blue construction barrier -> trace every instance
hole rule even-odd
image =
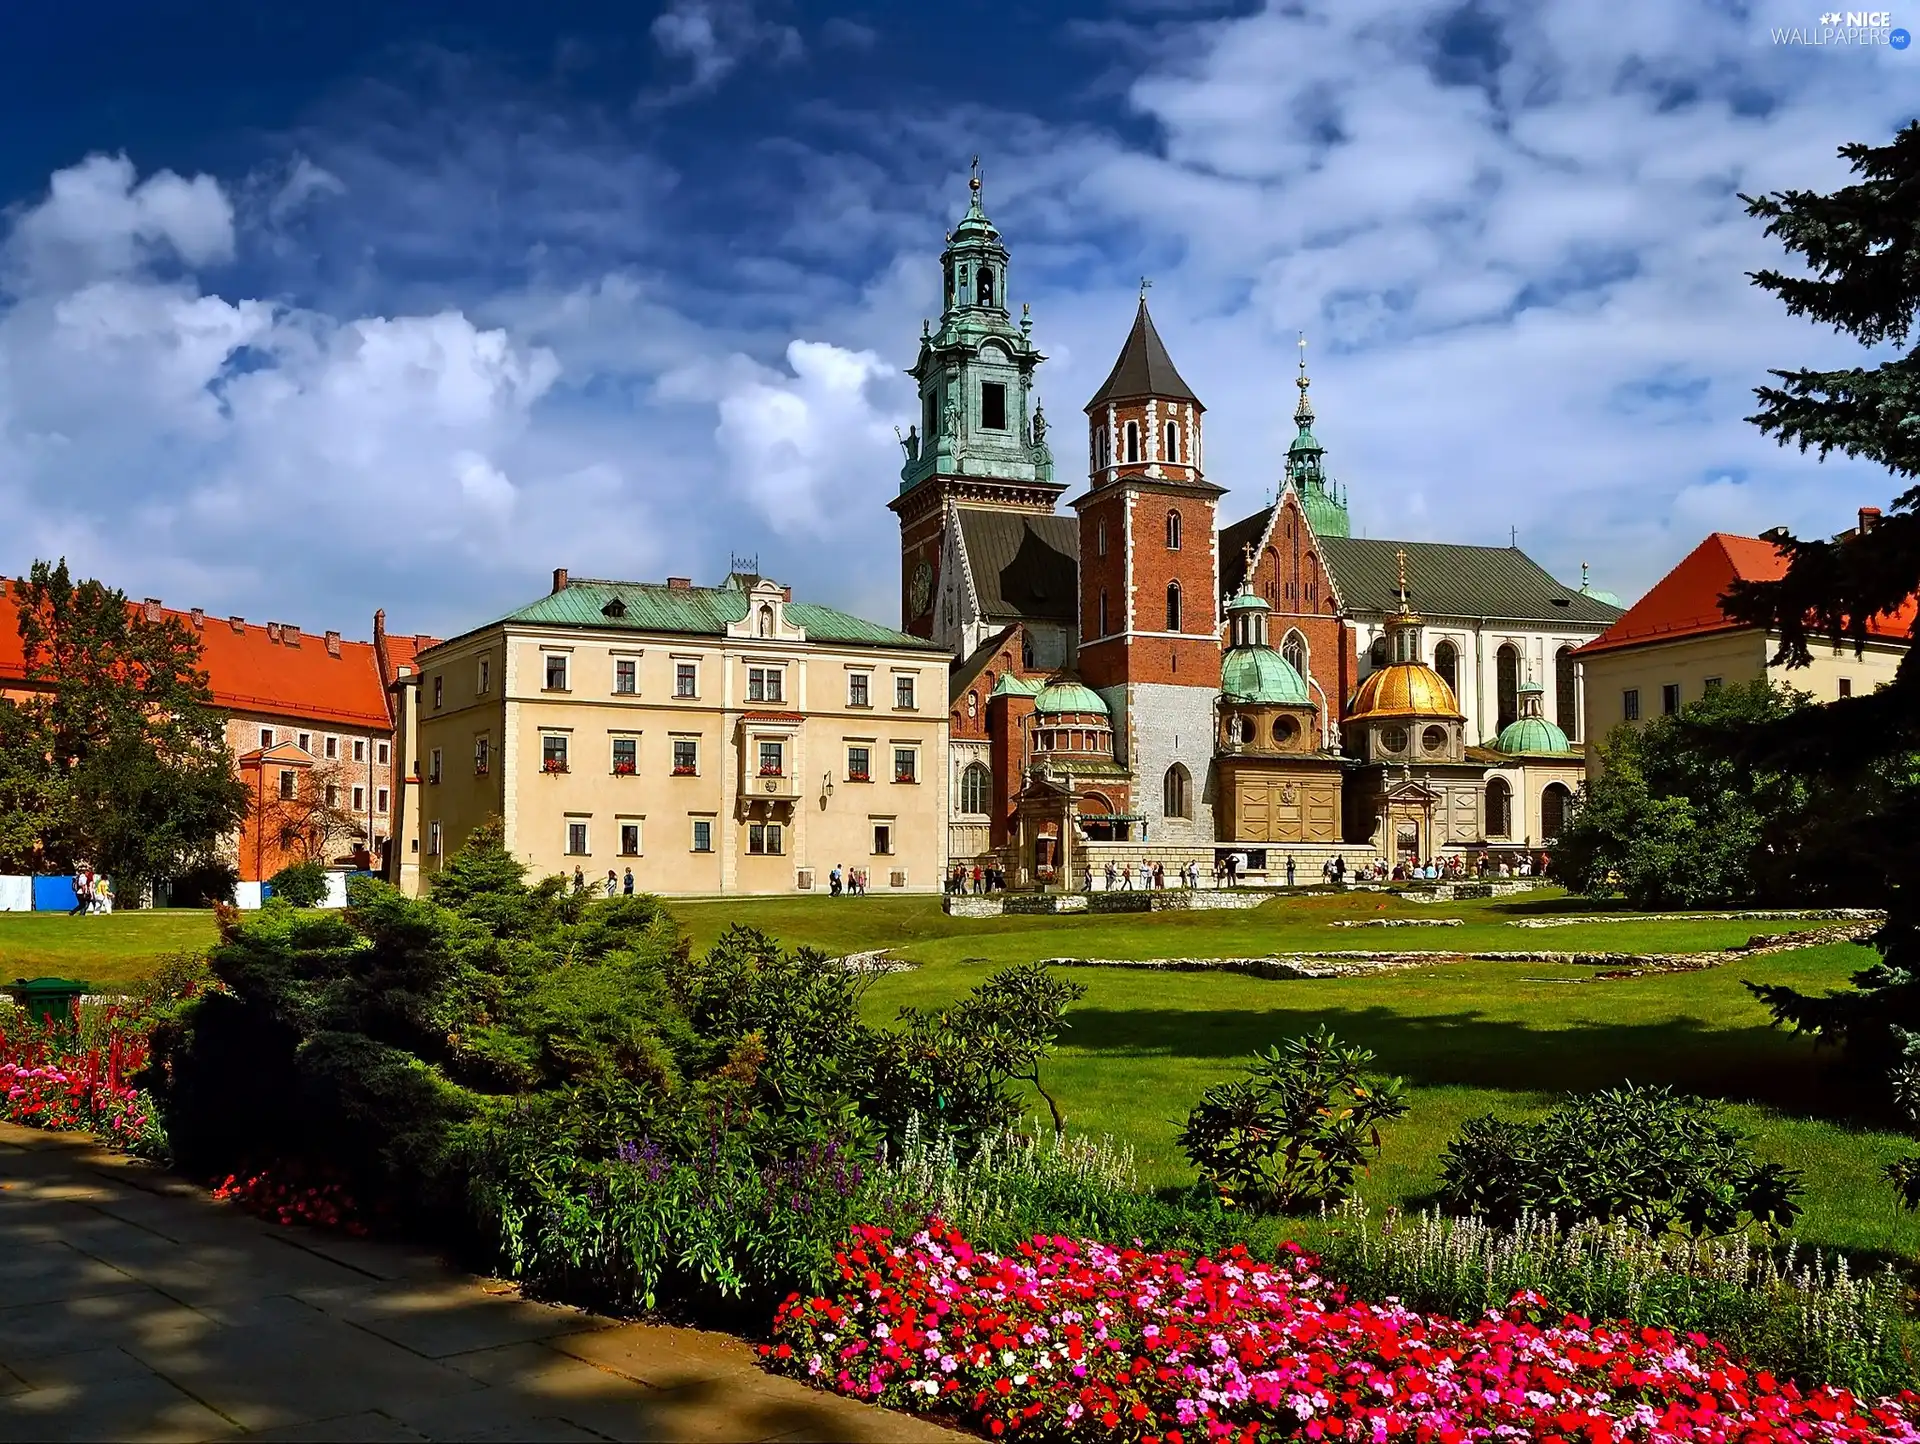
[[[38,911],[72,911],[76,906],[78,900],[74,876],[36,876],[33,880],[33,910]]]

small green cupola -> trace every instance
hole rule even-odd
[[[1528,756],[1572,753],[1573,749],[1564,731],[1543,715],[1543,687],[1537,682],[1530,680],[1521,683],[1517,689],[1521,715],[1500,732],[1496,745],[1498,751],[1513,756]]]
[[[1308,685],[1297,669],[1268,644],[1269,604],[1251,590],[1251,560],[1249,556],[1248,579],[1224,609],[1229,622],[1230,644],[1222,659],[1222,697],[1230,703],[1311,706]]]
[[[1312,431],[1315,416],[1309,396],[1309,381],[1305,359],[1306,344],[1303,333],[1299,340],[1300,355],[1296,383],[1300,395],[1293,415],[1298,432],[1289,446],[1285,466],[1285,483],[1299,495],[1302,510],[1316,535],[1350,537],[1351,525],[1344,490],[1327,474],[1324,466],[1325,449]]]

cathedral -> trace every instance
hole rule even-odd
[[[1580,680],[1572,653],[1620,614],[1608,595],[1564,586],[1518,549],[1354,538],[1345,488],[1325,468],[1302,347],[1293,439],[1281,461],[1276,502],[1222,527],[1223,488],[1206,474],[1205,406],[1174,365],[1142,297],[1110,374],[1085,405],[1084,489],[1057,478],[1053,436],[1034,389],[1041,354],[1026,306],[1012,312],[1008,248],[982,208],[979,178],[941,256],[943,305],[937,325],[924,324],[913,367],[921,402],[892,503],[901,529],[902,628],[950,650],[950,857],[1002,866],[1013,885],[1101,886],[1109,868],[1202,866],[1235,851],[1253,875],[1277,875],[1290,859],[1310,877],[1335,855],[1352,865],[1528,850],[1551,840],[1580,781]]]

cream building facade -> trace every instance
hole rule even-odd
[[[864,872],[869,892],[940,890],[945,876],[949,777],[945,651],[937,645],[832,609],[792,601],[790,589],[758,576],[736,572],[718,587],[570,578],[562,569],[549,596],[420,654],[400,715],[403,747],[420,781],[402,790],[398,877],[419,889],[484,820],[501,817],[507,846],[537,876],[556,874],[619,887],[665,895],[826,892],[831,869]]]

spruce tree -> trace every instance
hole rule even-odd
[[[1876,363],[1832,371],[1774,371],[1776,384],[1757,388],[1761,408],[1750,420],[1785,446],[1868,459],[1886,467],[1906,486],[1877,524],[1827,540],[1801,540],[1780,529],[1765,534],[1789,560],[1780,581],[1737,584],[1725,606],[1735,618],[1771,629],[1780,639],[1777,660],[1806,666],[1816,641],[1861,648],[1874,618],[1898,617],[1920,630],[1909,608],[1920,581],[1920,437],[1920,349],[1911,344],[1920,303],[1920,122],[1912,122],[1883,147],[1852,143],[1839,151],[1859,179],[1828,193],[1795,190],[1742,199],[1771,235],[1805,262],[1804,276],[1763,269],[1751,280],[1779,297],[1791,313],[1831,325],[1880,353]],[[1783,987],[1754,987],[1779,1022],[1843,1046],[1853,1061],[1875,1072],[1901,1103],[1920,1098],[1920,760],[1920,652],[1908,651],[1889,686],[1797,714],[1755,733],[1751,746],[1756,763],[1788,767],[1833,785],[1854,786],[1868,776],[1881,803],[1857,821],[1863,840],[1884,859],[1886,923],[1874,940],[1881,960],[1853,977],[1853,988],[1815,997]]]

